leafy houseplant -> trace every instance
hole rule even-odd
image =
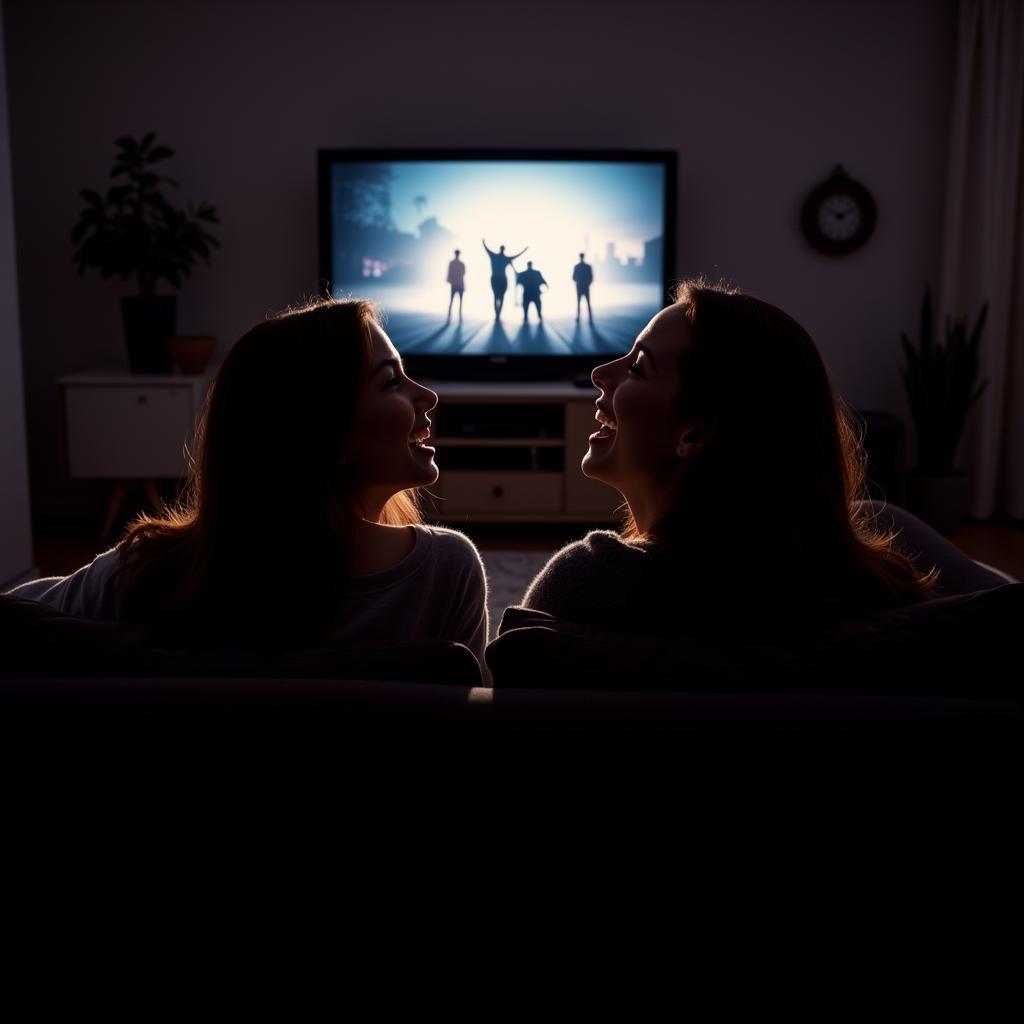
[[[165,279],[176,290],[190,273],[198,256],[208,263],[211,248],[220,246],[207,227],[219,223],[216,208],[205,201],[184,210],[177,209],[161,194],[160,185],[179,187],[175,180],[158,173],[152,166],[174,155],[169,147],[156,143],[156,132],[152,131],[137,140],[125,135],[116,140],[117,151],[110,177],[123,180],[109,188],[105,197],[90,188],[80,192],[87,204],[72,232],[74,259],[81,275],[88,266],[99,270],[104,280],[114,275],[137,278],[138,296],[121,299],[130,369],[134,372],[162,372],[172,368],[165,340],[175,333],[176,298],[155,294],[158,282]]]
[[[979,367],[978,350],[989,303],[984,303],[974,327],[968,336],[966,319],[960,318],[951,323],[948,314],[945,320],[945,341],[934,340],[931,289],[926,288],[921,310],[919,342],[917,346],[901,331],[901,340],[906,362],[902,372],[917,437],[918,462],[908,479],[912,509],[942,532],[951,532],[957,528],[966,509],[968,493],[967,473],[954,469],[954,458],[969,412],[988,384],[987,380],[977,384]]]

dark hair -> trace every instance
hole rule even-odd
[[[673,555],[677,571],[689,573],[687,588],[703,589],[702,607],[748,599],[784,609],[784,595],[828,615],[837,611],[922,600],[934,596],[939,572],[920,573],[910,559],[893,548],[894,535],[877,529],[866,506],[865,457],[853,414],[833,391],[828,372],[811,337],[801,325],[776,306],[698,276],[681,282],[673,299],[684,311],[690,337],[680,357],[680,388],[675,407],[681,418],[703,420],[709,436],[685,477],[675,504],[652,528],[649,536]],[[627,539],[641,536],[631,518],[622,533]]]
[[[373,305],[366,301],[321,299],[274,316],[253,326],[235,343],[214,379],[197,431],[195,456],[181,501],[160,516],[139,516],[121,541],[117,584],[122,587],[124,618],[148,624],[183,646],[225,643],[282,649],[309,641],[321,633],[350,574],[350,524],[359,514],[341,457],[342,445],[351,428],[355,400],[369,369],[372,347],[371,324],[379,322]],[[386,505],[380,521],[395,525],[420,522],[414,492],[401,492]]]

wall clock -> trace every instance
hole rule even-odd
[[[837,165],[830,178],[813,189],[804,202],[801,215],[801,227],[806,238],[820,252],[831,255],[842,255],[852,252],[864,244],[873,232],[878,217],[874,199],[866,187],[848,176],[841,166]]]

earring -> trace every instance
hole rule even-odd
[[[696,439],[699,443],[699,433],[697,428],[693,428],[680,438],[677,448],[677,457],[684,457],[685,453],[684,449]]]

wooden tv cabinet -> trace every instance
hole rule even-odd
[[[588,437],[597,427],[594,419],[596,390],[561,382],[498,383],[422,381],[439,395],[438,407],[431,413],[436,460],[441,472],[438,483],[428,490],[437,497],[428,513],[438,520],[451,523],[490,522],[614,522],[623,498],[612,488],[584,477],[579,466],[588,446]]]

